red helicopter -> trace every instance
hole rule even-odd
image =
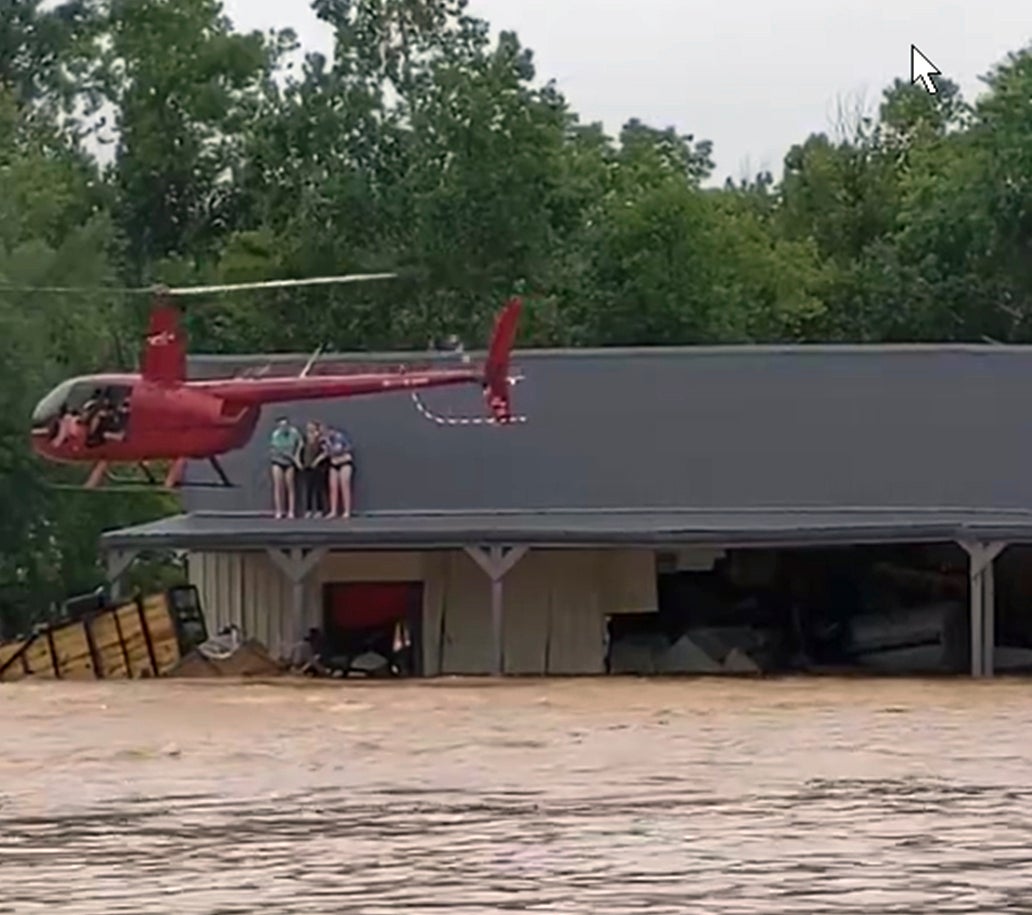
[[[314,357],[297,377],[239,377],[199,380],[187,380],[185,336],[181,329],[174,297],[240,289],[385,279],[393,275],[381,274],[203,287],[156,288],[141,360],[141,371],[136,374],[100,374],[67,379],[39,401],[32,415],[32,450],[49,461],[93,466],[84,487],[93,490],[105,483],[112,465],[136,464],[151,487],[159,485],[148,464],[169,463],[162,487],[171,490],[181,486],[187,460],[208,460],[224,488],[232,486],[218,458],[245,445],[252,435],[265,404],[405,391],[415,393],[418,389],[450,385],[481,384],[490,416],[481,422],[504,424],[520,420],[511,414],[509,362],[521,308],[521,300],[512,298],[498,316],[484,364],[457,368],[309,375]]]

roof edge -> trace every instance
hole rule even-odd
[[[474,530],[465,537],[418,533],[408,536],[347,536],[343,531],[330,538],[317,538],[307,533],[287,532],[277,537],[246,535],[220,535],[201,533],[194,535],[165,535],[116,538],[102,545],[106,548],[127,550],[177,549],[189,552],[249,552],[296,547],[372,551],[417,550],[456,550],[475,545],[521,545],[538,549],[591,549],[616,547],[650,549],[678,546],[705,546],[719,548],[744,548],[850,546],[886,544],[945,543],[965,539],[964,528],[933,526],[917,528],[887,526],[874,529],[847,528],[835,529],[796,529],[784,531],[724,530],[659,531],[652,534],[614,531],[559,536],[554,531],[538,533]],[[1024,538],[1032,538],[1032,530]]]
[[[944,517],[954,515],[1026,518],[1032,521],[1032,508],[1005,507],[893,505],[875,506],[849,505],[753,505],[749,506],[625,506],[467,509],[373,510],[356,513],[355,518],[415,519],[464,517],[469,518],[491,518],[575,516],[590,518],[661,514],[665,516],[762,515],[886,515],[890,516],[917,515]],[[152,522],[123,529],[129,530],[172,521],[196,518],[272,518],[271,513],[260,511],[233,511],[199,510],[191,512],[180,512]]]
[[[919,543],[973,540],[1032,541],[1032,520],[1027,512],[1011,515],[988,511],[905,517],[906,513],[854,520],[840,516],[827,519],[810,518],[791,524],[778,524],[777,513],[738,524],[714,524],[714,511],[701,523],[693,524],[688,514],[672,523],[669,514],[654,525],[625,527],[616,516],[610,516],[613,523],[585,527],[572,518],[568,524],[523,527],[506,524],[500,517],[447,530],[424,527],[370,530],[341,525],[310,527],[268,526],[218,530],[167,529],[170,524],[189,522],[190,516],[182,515],[138,527],[105,532],[100,541],[104,549],[169,549],[239,551],[292,547],[378,550],[401,549],[455,549],[474,544],[520,544],[540,548],[584,548],[614,546],[663,547],[683,544],[731,547],[854,545],[885,543]],[[647,518],[657,513],[644,511],[637,513]]]

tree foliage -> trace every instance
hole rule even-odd
[[[333,347],[356,349],[418,347],[450,331],[479,342],[500,299],[518,290],[529,302],[523,340],[531,345],[624,345],[831,341],[1030,341],[1032,322],[1032,52],[1018,49],[986,74],[986,93],[971,105],[946,81],[935,96],[900,81],[886,88],[876,117],[859,114],[836,135],[813,134],[789,150],[780,173],[713,188],[713,150],[709,141],[631,119],[615,137],[577,117],[556,85],[538,78],[532,53],[510,32],[496,36],[458,0],[313,0],[313,9],[336,33],[334,54],[296,59],[293,33],[241,34],[225,17],[218,0],[0,0],[0,501],[0,613],[20,619],[99,579],[95,542],[100,529],[157,515],[169,508],[161,500],[55,492],[53,470],[40,467],[27,451],[26,418],[37,398],[68,374],[133,364],[140,303],[103,291],[66,295],[15,292],[14,287],[62,285],[98,291],[147,281],[238,281],[362,270],[394,270],[402,277],[390,286],[322,287],[206,301],[188,315],[195,349],[226,352]]]

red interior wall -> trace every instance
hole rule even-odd
[[[408,582],[358,582],[330,584],[327,588],[327,625],[336,629],[355,629],[376,627],[389,624],[407,616],[413,604],[414,589],[419,587]]]

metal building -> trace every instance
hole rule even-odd
[[[251,444],[223,462],[237,489],[186,491],[183,515],[103,536],[115,578],[141,549],[174,548],[188,551],[191,580],[199,587],[213,628],[233,621],[280,652],[322,619],[335,585],[402,581],[418,589],[421,673],[595,674],[606,668],[606,621],[618,614],[653,614],[658,610],[657,557],[852,545],[955,544],[968,555],[969,657],[972,674],[992,674],[997,616],[996,560],[1007,547],[1013,573],[1006,589],[1008,613],[1019,618],[1032,601],[1025,547],[1032,539],[1032,425],[1024,416],[1032,382],[1032,348],[964,346],[832,347],[819,346],[523,352],[515,358],[523,379],[514,390],[515,407],[528,422],[508,427],[435,424],[404,393],[290,407],[291,417],[343,424],[356,443],[355,518],[273,520],[265,447],[273,416],[266,415]],[[198,357],[190,363],[194,377],[227,374],[271,363],[271,372],[298,372],[305,357]],[[433,414],[480,416],[479,391],[444,389],[423,395]],[[376,356],[363,361],[400,362],[406,356]]]

